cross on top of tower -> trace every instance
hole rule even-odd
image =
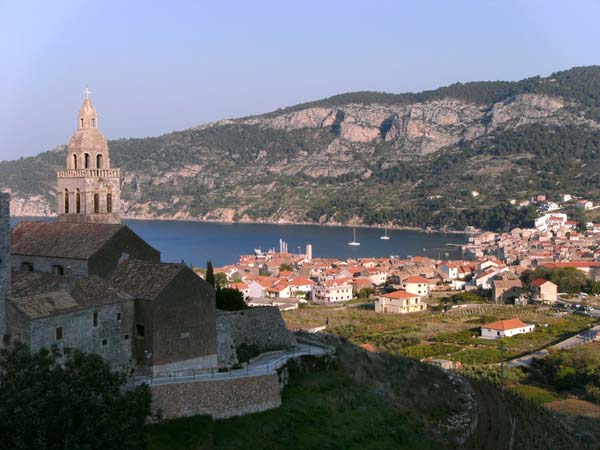
[[[86,99],[89,99],[89,94],[93,93],[89,90],[89,89],[87,85],[84,91],[85,96],[86,94]]]

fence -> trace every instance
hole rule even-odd
[[[252,360],[243,368],[237,369],[230,369],[223,371],[212,369],[194,369],[173,371],[155,372],[151,372],[145,375],[133,375],[130,380],[132,386],[144,384],[154,385],[187,382],[219,380],[226,379],[265,375],[274,373],[286,364],[288,360],[299,356],[310,355],[321,355],[327,353],[327,350],[319,346],[304,343],[301,347],[287,350],[278,356],[271,359],[267,359],[265,363],[253,363]],[[253,360],[264,358],[264,353]]]

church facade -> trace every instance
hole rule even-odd
[[[86,90],[86,97],[78,115],[78,127],[69,144],[65,169],[57,172],[58,222],[22,222],[9,230],[9,194],[0,195],[0,344],[24,343],[35,351],[42,347],[75,348],[101,355],[115,368],[157,373],[170,371],[212,369],[217,368],[216,312],[214,289],[184,264],[169,264],[160,261],[160,254],[127,226],[121,224],[120,207],[120,170],[111,167],[108,145],[98,129],[98,116]]]

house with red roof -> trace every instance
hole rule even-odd
[[[387,294],[379,295],[375,303],[375,312],[384,313],[405,314],[414,312],[425,311],[427,308],[427,304],[420,295],[412,293],[402,290],[398,290]]]
[[[510,337],[519,334],[533,332],[535,327],[535,325],[525,323],[517,318],[506,320],[502,320],[482,325],[481,330],[481,338],[488,339],[499,339],[505,337]]]
[[[404,279],[401,284],[403,289],[408,292],[414,294],[421,296],[428,296],[430,291],[430,285],[435,283],[428,279],[418,275],[414,275]]]

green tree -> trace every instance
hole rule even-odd
[[[216,287],[216,283],[214,271],[212,263],[209,259],[207,262],[206,276],[205,280],[206,279],[207,283],[214,287]]]
[[[150,414],[151,395],[145,384],[129,390],[122,390],[127,380],[125,373],[112,372],[110,366],[98,355],[85,353],[75,350],[67,350],[62,354],[55,349],[51,350],[44,349],[32,354],[26,346],[18,345],[13,349],[0,351],[0,446],[1,450],[23,450],[27,449],[50,450],[140,450],[147,448],[144,427],[146,419]]]
[[[228,283],[227,275],[223,272],[219,272],[214,275],[215,279],[215,285],[218,287],[223,287],[227,285]]]
[[[222,310],[226,310],[230,311],[237,310],[246,309],[247,307],[243,297],[243,293],[236,289],[224,287],[224,288],[218,286],[216,290],[216,308]]]
[[[294,269],[294,268],[291,264],[287,263],[282,263],[279,268],[279,271],[293,271]]]

